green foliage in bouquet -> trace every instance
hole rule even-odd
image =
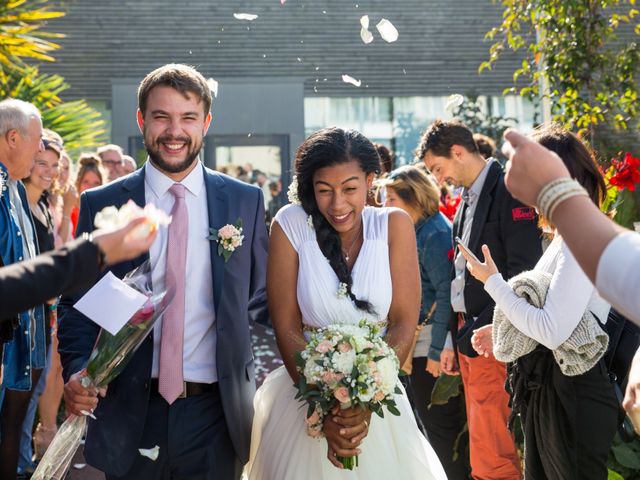
[[[149,300],[118,332],[115,336],[103,329],[100,332],[94,348],[91,354],[87,368],[88,377],[83,377],[82,383],[86,387],[91,385],[97,388],[105,387],[120,374],[144,339],[150,332],[154,322],[155,307]]]

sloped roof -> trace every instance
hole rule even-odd
[[[467,92],[473,89],[484,94],[499,94],[510,84],[515,60],[501,60],[496,71],[477,74],[478,65],[487,58],[489,43],[483,40],[485,33],[500,22],[501,10],[489,0],[288,0],[282,5],[279,0],[76,0],[61,2],[68,15],[50,22],[46,29],[67,34],[60,42],[63,48],[55,53],[57,63],[44,65],[41,70],[62,74],[74,88],[65,93],[68,98],[109,99],[111,95],[111,80],[121,78],[139,79],[155,67],[170,62],[183,62],[197,66],[207,77],[305,77],[305,94],[325,96],[425,96]],[[390,20],[400,32],[396,43],[385,43],[374,27],[382,17]],[[375,41],[367,46],[360,39],[360,16],[368,14]],[[342,83],[341,74],[348,74],[363,81],[360,88]],[[259,16],[252,22],[234,19],[233,13],[251,13]]]

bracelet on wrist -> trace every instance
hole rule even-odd
[[[98,266],[99,270],[103,270],[107,264],[107,258],[106,254],[102,248],[95,241],[91,233],[86,232],[82,234],[82,238],[87,240],[95,246],[98,252]]]
[[[538,209],[541,214],[551,221],[554,212],[559,205],[566,200],[574,196],[588,196],[587,191],[576,180],[569,178],[560,178],[545,185],[541,190],[538,196],[537,201]]]

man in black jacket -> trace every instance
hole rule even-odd
[[[541,255],[541,241],[535,210],[516,201],[505,188],[503,170],[499,163],[492,158],[485,160],[479,152],[471,131],[458,121],[444,122],[437,120],[423,133],[418,151],[419,157],[439,181],[463,187],[463,199],[454,220],[453,235],[460,238],[476,256],[481,257],[481,245],[488,245],[500,272],[506,279],[534,266]],[[507,420],[509,415],[508,396],[504,389],[506,374],[505,365],[492,357],[478,357],[469,342],[474,330],[492,322],[495,303],[485,291],[482,284],[469,275],[463,258],[456,245],[451,289],[452,317],[451,328],[458,350],[458,360],[465,391],[470,443],[470,458],[473,479],[521,479],[520,462],[512,437],[507,428]],[[444,373],[456,373],[453,350],[444,348],[441,359]]]

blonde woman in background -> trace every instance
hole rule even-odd
[[[50,200],[51,211],[54,222],[55,230],[54,238],[56,248],[59,248],[72,239],[73,235],[71,217],[71,213],[73,209],[78,203],[79,196],[75,187],[70,180],[72,168],[71,160],[67,152],[63,149],[60,156],[59,162],[58,177],[51,191]]]
[[[82,153],[78,161],[78,170],[75,182],[75,187],[79,195],[89,188],[93,188],[103,185],[107,180],[107,176],[102,166],[102,161],[98,155],[94,153]],[[75,237],[79,211],[79,205],[77,201],[71,212],[72,231]]]

